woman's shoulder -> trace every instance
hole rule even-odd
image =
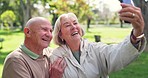
[[[57,47],[56,49],[55,47],[51,53],[50,58],[51,63],[53,63],[57,58],[62,57],[60,58],[64,57],[62,55],[63,52],[62,47]]]
[[[62,46],[60,46],[54,49],[53,50],[51,55],[54,56],[62,57],[63,52],[65,51]]]
[[[90,42],[89,40],[85,39],[83,39],[81,45],[85,46],[85,48],[88,47],[88,48],[93,47],[98,47],[104,46],[108,45],[102,42]]]

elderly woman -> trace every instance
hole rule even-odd
[[[122,42],[118,44],[108,45],[101,42],[95,43],[88,42],[88,41],[82,38],[83,33],[77,18],[73,13],[62,14],[57,20],[55,24],[54,34],[53,38],[54,38],[55,45],[56,44],[60,46],[54,50],[51,57],[50,58],[51,62],[53,62],[59,57],[64,58],[65,62],[66,60],[67,65],[64,71],[63,78],[107,78],[109,77],[108,74],[115,71],[122,69],[138,57],[144,49],[144,48],[146,45],[146,41],[144,35],[143,36],[144,22],[141,13],[140,9],[136,7],[126,4],[121,3],[122,8],[120,12],[119,11],[120,19],[131,22],[133,29],[129,37],[128,35],[125,40]]]

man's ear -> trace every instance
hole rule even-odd
[[[24,27],[24,32],[26,36],[30,36],[30,29],[26,27],[25,29]]]

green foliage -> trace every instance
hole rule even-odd
[[[16,17],[13,11],[9,10],[5,11],[1,16],[1,18],[3,21],[4,22],[12,23],[13,22],[16,20]]]
[[[0,15],[5,11],[12,8],[9,6],[9,1],[11,0],[0,0]]]
[[[49,19],[52,20],[53,20],[53,25],[55,21],[58,16],[64,13],[71,12],[75,13],[80,21],[81,22],[83,22],[87,20],[88,16],[93,16],[93,11],[92,13],[91,8],[86,2],[86,0],[40,0],[41,2],[42,5],[45,6],[47,2],[48,3],[49,3],[50,8],[47,10],[46,8],[46,12],[50,11],[50,14],[54,14],[51,16],[53,17]],[[1,8],[0,6],[1,12],[0,14],[6,11],[7,10],[12,10],[16,16],[16,21],[14,22],[21,24],[22,28],[23,28],[27,20],[32,17],[37,16],[44,15],[46,14],[39,14],[37,10],[33,5],[39,1],[39,0],[1,0],[3,1],[1,2],[0,3],[4,4],[3,5]]]
[[[55,14],[62,15],[60,14],[71,12],[75,13],[80,21],[81,22],[86,21],[88,17],[88,16],[92,16],[93,14],[94,13],[90,10],[91,6],[90,8],[88,4],[87,5],[85,0],[69,0],[71,1],[67,0],[58,0],[56,1],[49,2],[50,6],[51,6],[50,10],[53,11],[51,10],[56,10]]]

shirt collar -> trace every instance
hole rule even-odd
[[[34,53],[34,52],[31,51],[26,47],[25,46],[23,43],[20,47],[20,49],[30,57],[33,59],[35,59],[39,58],[39,55]]]

